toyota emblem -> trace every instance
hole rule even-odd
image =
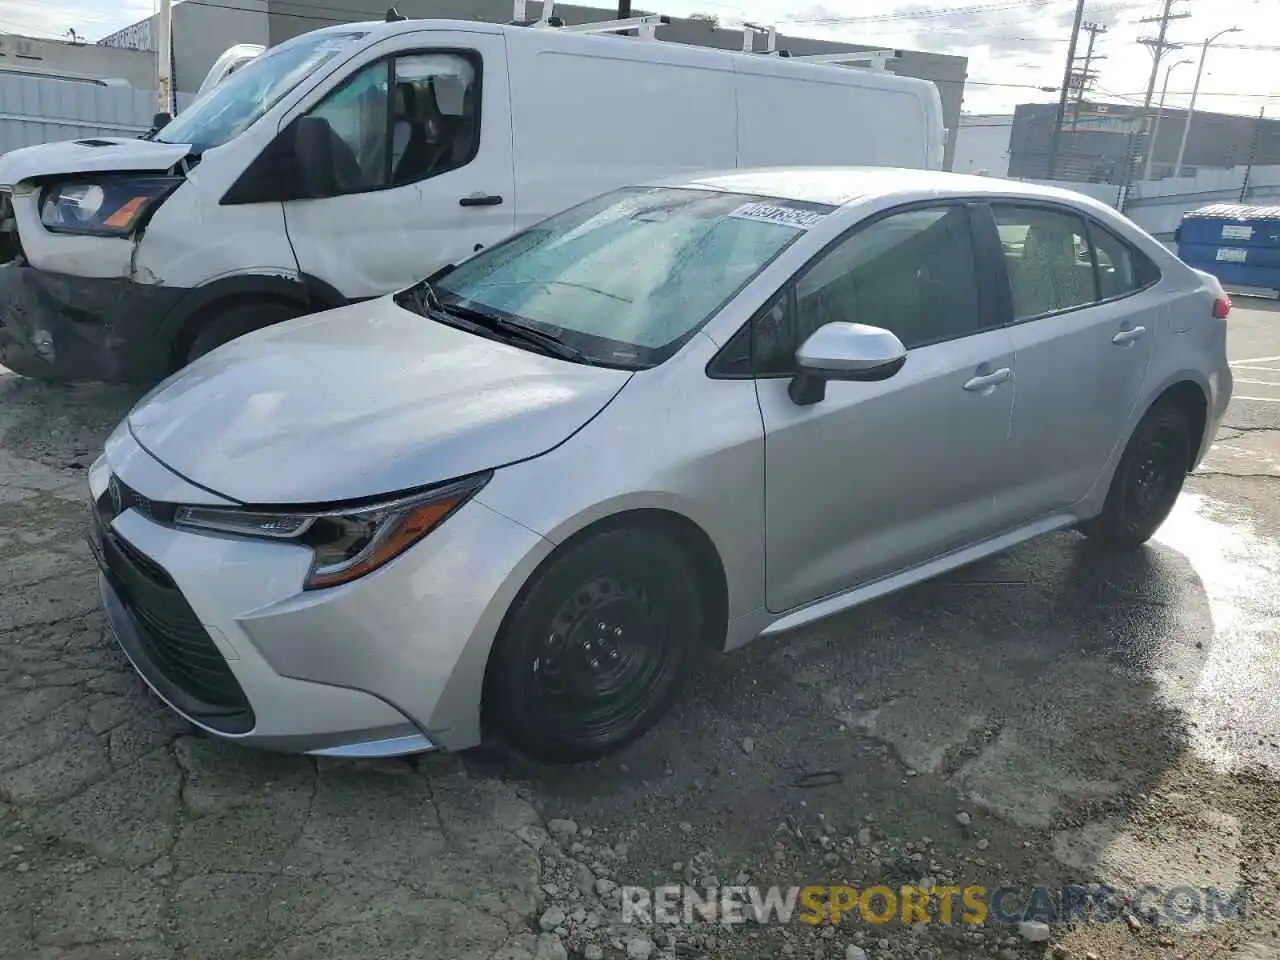
[[[122,487],[117,477],[112,476],[109,483],[109,492],[113,511],[112,515],[117,516],[124,510],[124,497]]]

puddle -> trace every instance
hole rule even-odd
[[[1200,645],[1192,655],[1182,640],[1168,639],[1168,649],[1154,652],[1151,673],[1167,702],[1184,712],[1191,722],[1191,749],[1221,771],[1248,769],[1280,778],[1280,544],[1254,533],[1246,518],[1225,505],[1197,494],[1185,493],[1155,540],[1181,554],[1192,567],[1208,604],[1213,633],[1196,641]]]

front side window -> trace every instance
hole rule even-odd
[[[275,48],[256,58],[205,92],[155,135],[156,141],[190,145],[197,154],[230,141],[244,131],[319,67],[342,53],[351,51],[357,42],[366,36],[362,31],[305,35]]]
[[[793,296],[785,297],[756,317],[754,350],[758,375],[780,375],[795,372],[794,353],[809,335],[828,322],[856,322],[893,331],[908,349],[976,332],[982,328],[975,256],[967,208],[959,204],[908,210],[885,217],[859,229],[822,256],[795,284]]]
[[[510,317],[553,334],[594,360],[628,366],[652,366],[670,356],[778,255],[800,237],[809,222],[831,211],[830,207],[732,193],[678,188],[624,188],[565,211],[467,261],[435,283],[441,301]]]
[[[479,132],[479,97],[477,69],[469,56],[453,53],[423,53],[396,57],[368,65],[322,101],[309,114],[327,122],[333,139],[338,191],[351,193],[416,182],[464,166],[476,154]]]
[[[1094,302],[1098,299],[1092,256],[1084,221],[1074,214],[1036,206],[992,205],[1003,250],[1013,304],[1014,319],[1018,321],[1071,309]]]

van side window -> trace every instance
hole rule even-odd
[[[326,120],[333,133],[337,180],[341,193],[361,192],[420,181],[466,165],[476,154],[479,136],[479,91],[476,65],[469,55],[451,53],[425,53],[400,56],[368,65],[312,109],[311,116]]]
[[[479,134],[478,111],[478,91],[475,68],[467,57],[456,54],[422,54],[397,58],[395,62],[395,84],[392,113],[391,174],[393,184],[409,183],[465,166],[477,152]]]
[[[976,261],[968,212],[963,205],[944,205],[897,212],[858,229],[829,249],[797,279],[791,295],[756,316],[754,352],[757,376],[794,373],[794,354],[803,341],[819,327],[829,322],[857,322],[892,330],[908,349],[979,332],[984,327],[980,311]]]
[[[994,204],[992,208],[1003,249],[1013,303],[1014,320],[1019,321],[1086,305],[1098,300],[1092,255],[1084,221],[1074,214],[1044,207]]]
[[[367,66],[330,95],[311,111],[311,115],[326,120],[333,134],[333,149],[337,185],[342,193],[358,192],[385,186],[386,154],[388,64],[384,61]]]

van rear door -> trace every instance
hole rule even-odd
[[[322,197],[285,201],[286,226],[301,272],[322,280],[350,299],[377,296],[403,287],[512,233],[514,220],[513,173],[506,51],[502,33],[479,28],[475,31],[434,29],[402,34],[370,48],[345,71],[326,82],[281,121],[282,130],[301,116],[320,118],[329,126],[334,159],[334,181]]]

